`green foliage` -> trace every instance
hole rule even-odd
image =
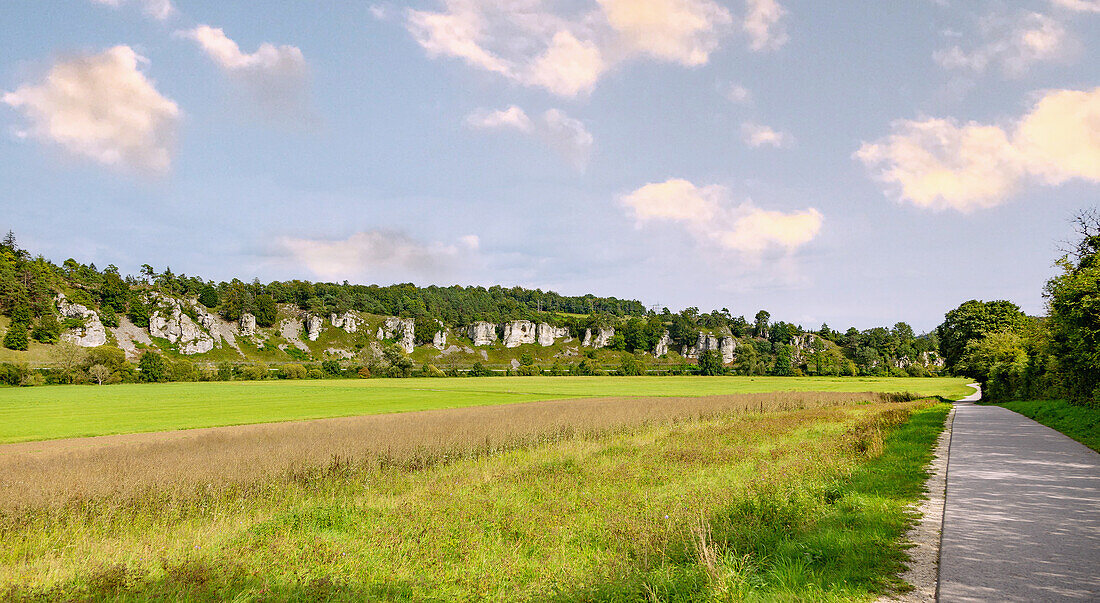
[[[61,326],[53,312],[47,312],[42,315],[37,323],[31,333],[31,337],[40,343],[51,344],[59,341],[62,330]]]
[[[280,366],[279,377],[285,379],[304,379],[308,377],[308,372],[306,368],[300,364],[286,364],[281,367]]]
[[[700,375],[710,376],[714,376],[723,374],[722,358],[719,350],[706,350],[699,355],[698,363]]]
[[[491,371],[479,362],[475,362],[470,369],[467,374],[472,377],[487,377],[491,375]]]
[[[119,321],[118,316],[113,308],[109,306],[105,306],[99,311],[99,316],[102,323],[103,324],[108,327],[119,327]]]
[[[136,326],[144,328],[148,328],[151,314],[151,310],[145,301],[143,295],[135,291],[131,296],[130,302],[128,307],[127,314],[131,322]]]
[[[166,382],[169,378],[169,367],[167,362],[162,355],[152,350],[149,350],[144,352],[140,358],[138,365],[141,375],[141,380],[147,382]]]
[[[257,325],[265,328],[273,326],[277,317],[277,309],[275,300],[271,295],[265,294],[256,296],[252,311],[256,319]]]
[[[220,296],[216,288],[209,284],[203,287],[198,297],[198,302],[207,308],[212,309],[218,306],[220,302]]]
[[[1018,332],[1026,326],[1028,319],[1015,303],[1003,300],[987,302],[969,300],[945,315],[945,320],[936,330],[939,340],[939,349],[948,369],[955,371],[966,352],[967,344],[990,333],[1007,331]]]
[[[383,358],[387,365],[387,376],[401,378],[406,378],[411,376],[413,365],[412,360],[405,354],[403,350],[395,345],[389,345],[383,351]]]
[[[266,379],[270,377],[270,372],[265,364],[259,363],[241,365],[237,369],[237,375],[239,379],[249,381],[254,381]]]
[[[321,368],[324,373],[331,376],[339,376],[342,371],[341,363],[337,360],[326,360],[321,363]]]
[[[3,343],[4,347],[12,350],[16,350],[20,351],[27,350],[28,346],[27,325],[23,323],[12,322],[4,338]]]
[[[1046,286],[1046,294],[1050,303],[1050,349],[1058,364],[1064,388],[1072,403],[1100,406],[1100,214],[1095,210],[1078,216],[1078,226],[1082,238],[1073,254],[1058,261],[1063,273],[1049,280]]]
[[[620,360],[619,374],[629,376],[638,376],[646,373],[646,364],[643,356],[627,353],[622,353]]]
[[[521,366],[530,366],[534,364],[534,359],[531,354],[527,353],[522,353],[519,360]]]
[[[769,374],[775,376],[790,376],[794,375],[792,351],[790,346],[785,344],[779,344],[776,356],[776,360]]]

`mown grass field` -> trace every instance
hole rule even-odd
[[[956,399],[971,392],[966,379],[953,378],[683,377],[518,377],[230,382],[61,386],[0,389],[0,443],[312,419],[586,397],[661,396],[694,396],[782,391],[910,392]]]
[[[910,520],[905,507],[919,497],[931,446],[942,427],[949,405],[929,402],[839,404],[825,399],[821,407],[765,412],[721,412],[572,434],[559,432],[527,445],[379,464],[378,459],[335,459],[327,465],[275,475],[244,485],[152,490],[132,497],[91,497],[65,505],[0,513],[0,600],[136,600],[641,601],[867,601],[897,585],[904,553],[900,540]]]

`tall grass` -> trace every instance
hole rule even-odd
[[[0,599],[185,600],[487,600],[510,601],[583,600],[815,600],[864,599],[891,586],[903,554],[898,541],[909,520],[903,506],[919,494],[922,464],[942,422],[946,405],[871,402],[759,413],[759,407],[674,416],[660,415],[624,426],[610,426],[526,446],[490,447],[454,460],[440,448],[429,463],[412,456],[391,464],[332,461],[311,470],[259,478],[235,487],[199,487],[187,492],[158,487],[128,496],[91,496],[74,504],[25,508],[0,520]]]
[[[0,512],[45,505],[79,504],[83,500],[107,497],[127,498],[149,490],[184,492],[245,484],[278,476],[294,480],[307,479],[316,472],[343,470],[344,465],[422,468],[439,461],[557,441],[591,433],[673,419],[694,419],[721,413],[771,412],[885,400],[895,401],[893,393],[785,392],[678,398],[611,398],[566,400],[283,423],[0,445]]]

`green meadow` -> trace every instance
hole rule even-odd
[[[700,377],[696,376],[658,377],[516,377],[216,382],[63,386],[0,389],[0,443],[288,421],[588,397],[693,396],[782,391],[903,392],[956,399],[972,392],[963,378]]]

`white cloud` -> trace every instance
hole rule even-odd
[[[788,41],[789,37],[781,22],[787,11],[775,0],[746,0],[746,14],[741,27],[750,39],[750,48],[756,51],[774,50],[782,46]]]
[[[1022,75],[1034,64],[1064,57],[1071,51],[1073,43],[1062,24],[1058,21],[1040,13],[1026,13],[1011,21],[995,16],[984,18],[979,28],[983,42],[974,48],[965,51],[959,44],[934,53],[934,59],[945,68],[981,73],[992,67],[999,68],[1006,76],[1015,77]]]
[[[1052,4],[1058,7],[1069,10],[1079,12],[1100,12],[1100,0],[1051,0]]]
[[[709,55],[718,48],[721,32],[733,22],[729,11],[717,4],[708,0],[598,0],[605,16],[613,29],[618,32],[623,42],[636,51],[662,60],[693,66],[705,64],[709,59]]]
[[[467,126],[478,129],[512,128],[524,132],[529,132],[533,130],[532,122],[524,110],[518,106],[512,105],[505,109],[496,111],[482,110],[475,111],[466,117],[465,122]]]
[[[789,253],[811,241],[819,233],[823,220],[822,214],[813,208],[787,213],[762,209],[747,201],[737,205],[732,204],[730,191],[723,186],[715,185],[699,187],[684,179],[671,179],[664,182],[648,184],[620,198],[619,203],[631,212],[639,226],[646,223],[665,221],[681,224],[698,241],[749,255],[757,255],[772,249],[780,249]]]
[[[752,99],[751,92],[743,86],[738,84],[730,84],[725,91],[725,97],[732,102],[738,104],[746,104],[751,103]]]
[[[1028,179],[1053,186],[1074,178],[1100,183],[1100,87],[1090,91],[1058,90],[1045,92],[1029,113],[1008,128],[971,122],[963,125],[948,119],[901,120],[893,123],[893,134],[872,143],[864,143],[855,155],[882,181],[895,186],[900,199],[911,202],[919,207],[939,210],[952,209],[964,212],[999,205],[1016,193]]]
[[[580,120],[575,119],[556,109],[547,110],[538,120],[531,120],[523,109],[514,105],[504,109],[495,111],[485,110],[477,110],[466,117],[465,122],[468,127],[479,129],[512,129],[539,137],[577,169],[583,172],[587,164],[595,139]]]
[[[621,62],[643,57],[690,66],[705,65],[732,21],[730,12],[712,0],[587,0],[565,5],[538,0],[442,0],[442,11],[408,10],[407,29],[431,57],[450,57],[460,59],[472,67],[499,74],[523,85],[543,88],[558,96],[573,97],[589,93],[604,74]]]
[[[243,53],[236,42],[226,36],[223,29],[201,25],[191,30],[183,31],[178,35],[194,40],[206,54],[226,73],[244,86],[253,100],[269,115],[275,117],[307,114],[308,66],[300,49],[289,45],[276,46],[269,43],[262,43],[254,53]]]
[[[138,68],[139,62],[148,62],[127,46],[117,46],[98,54],[81,56],[56,62],[41,83],[24,85],[2,96],[3,102],[22,112],[29,125],[22,135],[57,144],[74,154],[90,158],[103,164],[165,173],[170,167],[173,141],[181,112],[175,102],[162,96]]]
[[[767,126],[750,122],[746,122],[742,124],[742,136],[745,143],[751,147],[756,148],[763,146],[770,146],[778,148],[787,146],[793,142],[793,138],[789,134],[777,131]]]
[[[550,109],[544,113],[542,122],[544,126],[543,134],[549,145],[578,170],[583,171],[587,164],[594,141],[593,137],[581,121],[569,117],[557,109]]]
[[[379,282],[408,279],[413,277],[432,278],[443,276],[452,271],[470,254],[478,250],[479,240],[475,235],[465,235],[457,244],[423,243],[403,233],[385,230],[369,230],[356,233],[344,239],[319,239],[284,237],[279,239],[277,252],[291,264],[303,266],[318,277],[326,280],[363,279]]]
[[[137,0],[141,5],[145,14],[157,20],[165,20],[174,14],[176,11],[170,0]],[[123,0],[93,0],[93,2],[117,8],[119,7]]]

